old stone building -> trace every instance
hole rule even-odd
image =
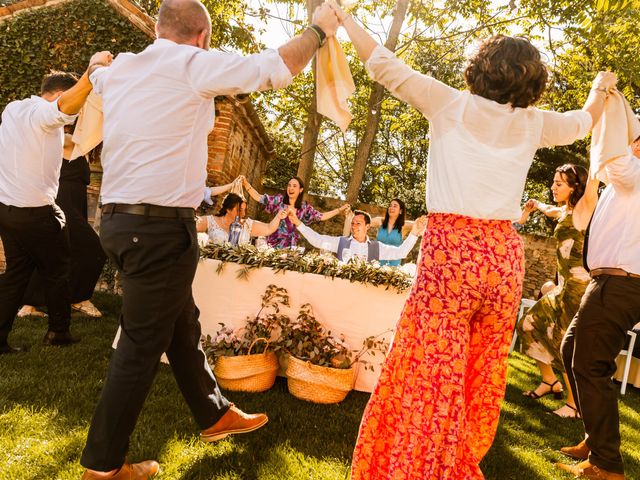
[[[0,0],[0,27],[7,39],[24,46],[26,55],[30,60],[29,69],[30,75],[25,75],[22,63],[13,63],[17,53],[0,45],[0,61],[4,67],[0,70],[0,111],[8,102],[36,93],[43,75],[51,69],[82,71],[92,52],[108,49],[115,54],[121,51],[140,51],[153,41],[155,34],[155,21],[128,0],[28,0],[18,1]],[[213,185],[229,182],[241,174],[245,175],[254,186],[259,187],[268,161],[274,153],[271,141],[249,98],[218,97],[215,102],[216,120],[215,127],[209,137],[208,182]],[[98,201],[102,173],[98,155],[92,166],[92,178],[89,190],[89,205],[90,219],[94,218]],[[15,83],[21,76],[25,76],[20,83]],[[46,27],[42,29],[46,15]],[[250,211],[255,212],[255,204]]]

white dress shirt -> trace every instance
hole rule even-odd
[[[604,167],[610,183],[603,192],[598,202],[592,219],[589,236],[587,263],[591,270],[598,268],[619,268],[631,273],[640,274],[640,160],[630,153],[611,162]]]
[[[3,112],[0,127],[0,203],[20,207],[37,207],[54,204],[58,191],[60,170],[62,166],[64,137],[63,126],[72,123],[77,116],[67,115],[59,111],[57,101],[49,102],[37,95],[30,98],[9,103]]]
[[[418,237],[410,233],[400,246],[389,245],[379,242],[379,260],[399,260],[406,257],[417,242]],[[317,248],[325,249],[337,254],[340,238],[342,237],[319,234],[309,227],[301,223],[297,228],[299,232],[303,234],[310,244]],[[365,242],[360,242],[351,236],[351,243],[349,248],[353,254],[365,257],[368,257],[368,247],[369,239]]]
[[[513,108],[465,91],[460,91],[411,69],[384,47],[377,46],[366,65],[371,77],[384,86],[395,96],[413,106],[429,120],[430,129],[426,203],[429,212],[452,213],[475,218],[516,221],[521,215],[520,204],[528,171],[537,148],[569,144],[585,136],[593,125],[590,114],[583,111],[560,113],[532,108]]]
[[[206,179],[207,137],[214,124],[214,96],[231,95],[287,86],[292,80],[291,74],[277,51],[269,50],[247,57],[216,51],[206,51],[192,46],[177,44],[167,39],[159,39],[139,54],[121,53],[109,67],[97,69],[90,78],[96,92],[102,96],[104,111],[104,129],[102,203],[150,204],[179,207],[196,207],[202,202],[202,189]]]

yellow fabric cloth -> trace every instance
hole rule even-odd
[[[72,140],[75,145],[71,155],[71,160],[75,159],[88,153],[103,141],[103,123],[102,98],[92,90],[87,99],[80,112],[74,132]]]
[[[330,37],[322,48],[317,51],[316,64],[317,111],[332,120],[340,127],[343,132],[347,129],[352,119],[347,100],[355,91],[355,87],[348,63],[340,44],[335,37]]]
[[[590,175],[592,179],[596,177],[605,183],[609,183],[604,167],[610,162],[629,153],[629,145],[640,136],[640,122],[635,116],[625,97],[618,90],[612,90],[606,101],[604,111],[599,121],[594,125],[592,133],[590,157]]]

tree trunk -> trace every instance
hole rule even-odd
[[[367,121],[365,132],[358,146],[352,174],[347,189],[346,199],[347,203],[355,203],[357,200],[367,164],[376,134],[379,126],[381,105],[384,95],[384,86],[374,82],[368,103]],[[388,38],[385,43],[385,47],[392,51],[396,48],[401,28],[408,10],[409,0],[398,0]]]
[[[305,188],[307,192],[311,179],[318,138],[323,118],[317,111],[317,102],[315,78],[315,57],[312,66],[314,81],[314,92],[308,110],[308,117],[303,136],[303,141],[297,175],[304,182]],[[307,0],[308,21],[310,25],[312,16],[314,9],[321,4],[323,0]]]

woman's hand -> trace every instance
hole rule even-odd
[[[592,88],[594,89],[603,91],[607,93],[616,88],[617,80],[617,76],[615,73],[606,71],[600,71],[596,76],[592,83]]]
[[[344,11],[341,6],[339,6],[336,2],[332,0],[329,0],[324,3],[328,4],[335,13],[337,17],[340,24],[341,26],[343,23],[350,15],[345,12]]]

